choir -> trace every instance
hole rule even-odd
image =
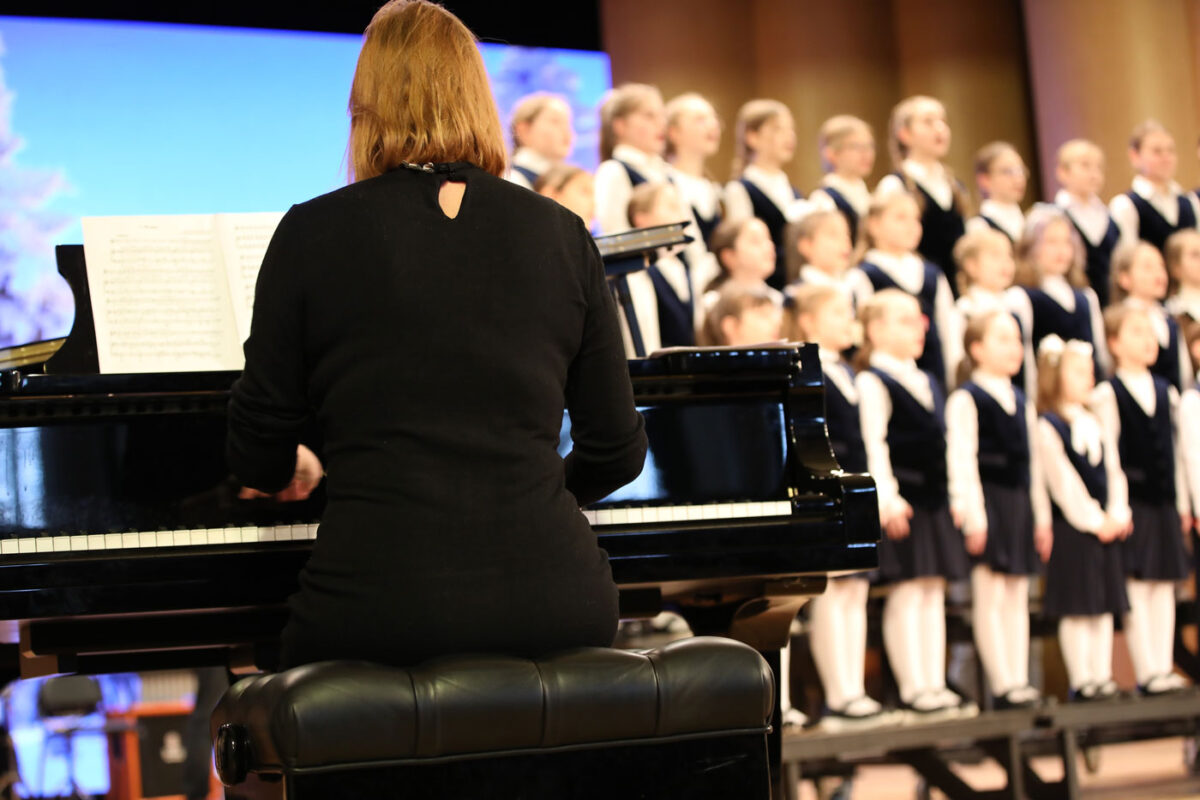
[[[894,107],[886,137],[893,170],[872,191],[865,182],[875,167],[875,136],[866,121],[837,115],[820,125],[816,151],[825,176],[806,198],[784,171],[796,155],[795,123],[788,106],[768,98],[750,100],[737,112],[732,179],[723,186],[711,177],[722,125],[710,101],[693,91],[666,102],[652,85],[628,84],[613,91],[602,109],[602,157],[592,197],[591,175],[561,163],[571,141],[560,105],[542,94],[523,101],[513,118],[513,177],[572,207],[601,233],[685,220],[695,243],[666,253],[630,285],[646,347],[681,345],[745,346],[781,339],[817,343],[825,377],[828,435],[841,467],[875,476],[883,531],[877,572],[836,579],[808,611],[811,647],[826,699],[819,725],[829,731],[891,723],[898,717],[866,693],[864,673],[868,588],[884,586],[883,640],[903,711],[919,717],[970,717],[978,708],[947,685],[945,599],[949,582],[969,582],[976,646],[995,708],[1020,707],[1041,702],[1028,670],[1030,583],[1043,580],[1043,614],[1055,620],[1074,702],[1116,696],[1112,672],[1114,618],[1119,614],[1141,693],[1153,695],[1183,687],[1172,661],[1176,585],[1194,566],[1186,548],[1200,504],[1200,214],[1200,192],[1187,192],[1174,181],[1177,159],[1173,136],[1153,119],[1134,129],[1127,154],[1137,175],[1128,190],[1103,202],[1105,154],[1085,138],[1063,142],[1057,153],[1055,202],[1023,207],[1030,172],[1017,148],[1000,140],[981,147],[974,158],[978,206],[945,162],[952,138],[946,109],[935,97],[911,96]],[[785,723],[802,719],[785,698]]]

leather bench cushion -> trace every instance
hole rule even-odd
[[[732,640],[698,636],[643,652],[596,648],[577,649],[536,660],[490,655],[451,656],[406,669],[361,662],[323,662],[243,679],[230,688],[213,713],[212,732],[227,722],[244,728],[248,736],[252,772],[526,750],[695,735],[721,731],[766,730],[774,704],[774,678],[768,665],[754,649]]]

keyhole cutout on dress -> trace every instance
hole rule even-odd
[[[438,201],[442,211],[447,218],[454,219],[458,216],[466,188],[466,183],[447,180],[439,187]]]

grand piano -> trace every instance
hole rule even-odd
[[[59,268],[77,293],[76,327],[61,349],[47,360],[0,370],[0,667],[5,679],[65,672],[95,673],[219,665],[241,670],[271,667],[290,592],[318,534],[323,498],[320,491],[300,504],[241,499],[224,461],[225,411],[235,372],[97,375],[82,248],[59,248]],[[833,457],[825,428],[822,374],[814,345],[672,351],[628,362],[637,404],[645,416],[650,448],[644,472],[633,483],[585,511],[610,559],[626,616],[647,616],[667,608],[681,613],[696,632],[730,635],[769,653],[785,643],[792,617],[808,598],[822,591],[829,575],[874,568],[880,530],[874,485],[870,477],[842,472]],[[640,251],[630,243],[609,246],[604,257],[613,264]],[[564,417],[560,451],[570,449],[569,418]]]

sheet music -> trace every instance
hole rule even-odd
[[[225,214],[217,215],[217,224],[225,266],[234,318],[239,342],[244,342],[249,335],[255,288],[259,270],[269,242],[282,217],[283,212],[261,212],[257,213]]]
[[[217,215],[182,215],[170,216],[84,218],[83,228],[100,372],[111,373],[237,370],[243,366],[241,339],[222,248]],[[245,278],[238,274],[239,286]]]

